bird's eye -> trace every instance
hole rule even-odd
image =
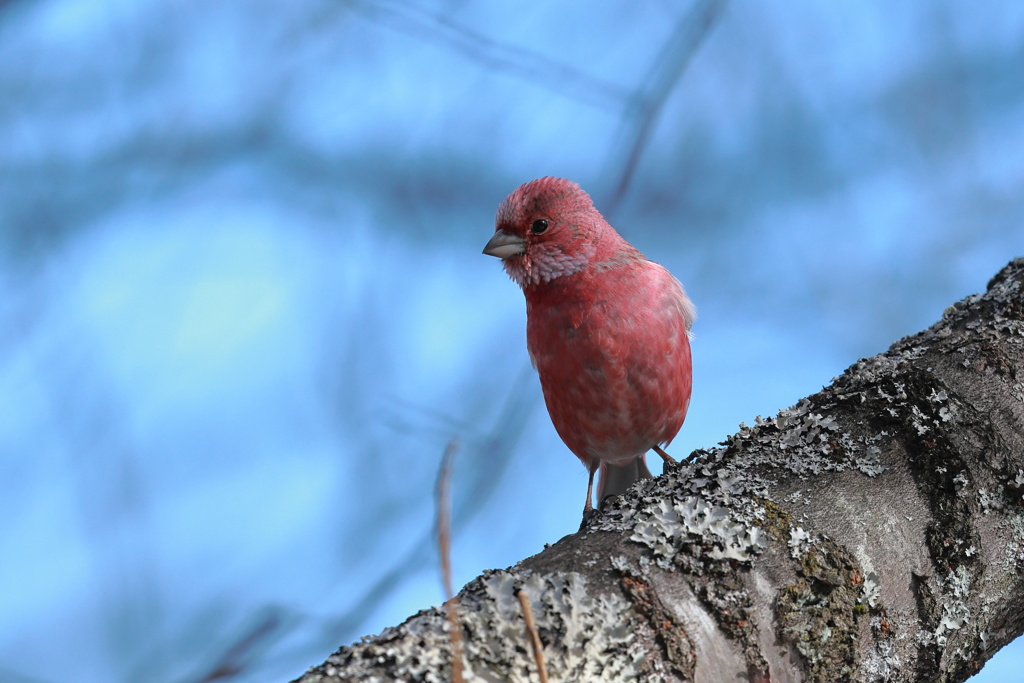
[[[531,226],[531,232],[534,234],[542,234],[548,229],[549,225],[549,221],[546,219],[538,219],[533,222]]]

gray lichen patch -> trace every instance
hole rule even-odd
[[[1007,506],[1013,509],[1024,510],[1024,468],[1015,467],[1011,464],[1006,469],[1002,482],[1003,493],[1007,502]]]
[[[578,573],[562,572],[543,575],[535,572],[491,571],[474,581],[459,595],[459,613],[463,631],[463,674],[467,680],[491,682],[525,682],[538,680],[535,665],[525,633],[525,622],[516,592],[523,591],[529,599],[544,651],[547,671],[552,680],[636,680],[645,666],[642,645],[634,637],[635,616],[628,601],[616,593],[600,596],[588,592],[586,579]],[[300,679],[299,683],[339,683],[343,681],[381,681],[404,680],[448,682],[451,675],[451,650],[448,619],[441,608],[435,608],[419,613],[398,627],[386,629],[378,636],[341,649]]]
[[[1010,528],[1011,538],[1004,551],[1003,564],[1005,568],[1018,568],[1024,571],[1024,513],[1018,513],[1011,517],[1007,523]]]
[[[790,529],[789,538],[787,544],[790,550],[791,557],[798,560],[802,558],[810,548],[812,539],[811,535],[802,528],[798,526]]]
[[[523,657],[514,656],[524,645],[522,612],[514,593],[521,589],[529,597],[545,652],[548,674],[556,680],[625,680],[635,678],[644,663],[639,650],[634,647],[632,615],[629,602],[614,592],[600,597],[589,594],[584,576],[576,573],[530,574],[524,578],[507,571],[485,574],[483,594],[471,592],[465,602],[469,611],[466,622],[467,630],[484,634],[485,638],[467,640],[467,671],[486,680],[496,672],[501,676],[496,680],[530,680],[529,666],[523,666]]]
[[[862,681],[887,681],[898,680],[897,676],[903,666],[903,660],[897,647],[896,638],[890,623],[885,617],[875,615],[871,617],[870,622],[872,637],[872,644],[866,655],[862,659],[857,680]]]
[[[976,604],[974,587],[978,580],[977,575],[965,566],[959,566],[951,572],[935,577],[935,582],[942,591],[940,595],[930,596],[931,608],[928,612],[931,617],[931,625],[918,632],[917,639],[922,646],[931,650],[939,667],[948,671],[976,672],[978,665],[976,659],[986,648],[986,619],[982,616],[988,611],[987,604],[979,611]]]
[[[688,468],[669,473],[644,489],[639,502],[628,508],[614,501],[608,512],[591,527],[591,531],[608,531],[628,534],[628,539],[650,549],[658,566],[667,570],[679,564],[677,556],[686,553],[696,560],[732,560],[745,563],[768,546],[768,539],[760,523],[765,511],[747,494],[752,481],[740,473],[722,467],[713,472],[708,466],[698,470],[703,476],[691,476],[696,473]],[[690,569],[697,568],[689,560]]]
[[[741,423],[739,431],[724,442],[720,448],[705,452],[704,460],[719,462],[736,476],[740,476],[749,491],[759,486],[763,496],[777,478],[795,474],[806,479],[829,472],[856,470],[872,478],[884,472],[879,445],[887,437],[888,433],[869,433],[855,425],[844,427],[833,413],[836,402],[824,393],[801,401],[769,418],[757,417],[753,427]]]
[[[941,603],[941,616],[933,634],[935,641],[939,646],[944,647],[947,643],[951,632],[959,630],[968,622],[970,612],[967,602],[971,586],[971,573],[965,566],[960,566],[944,577],[939,577],[938,582],[943,588],[946,599]]]
[[[676,545],[680,542],[699,542],[707,548],[708,556],[712,559],[731,559],[739,561],[747,561],[768,544],[764,532],[757,526],[727,508],[713,503],[699,496],[688,496],[678,501],[658,500],[651,515],[637,520],[629,539],[652,548],[660,560],[670,561],[674,557]]]

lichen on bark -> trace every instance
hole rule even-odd
[[[552,680],[750,681],[963,681],[1000,647],[1024,631],[1024,260],[1016,260],[993,279],[987,292],[954,304],[932,328],[897,342],[884,354],[858,361],[825,389],[739,432],[655,479],[638,483],[581,531],[506,570],[485,573],[459,593],[467,680],[536,680],[514,591],[525,590],[532,605]],[[448,680],[451,659],[445,614],[434,608],[338,652],[299,679],[303,683],[334,683],[345,680]]]

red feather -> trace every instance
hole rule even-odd
[[[681,428],[689,405],[692,382],[689,331],[696,313],[681,284],[662,266],[648,260],[617,233],[593,206],[589,196],[572,181],[547,177],[519,187],[498,208],[495,235],[484,251],[502,257],[508,274],[523,287],[527,305],[527,347],[539,374],[548,411],[559,436],[592,474],[599,469],[598,500],[624,491],[638,476],[649,476],[643,454],[656,445],[668,445]]]

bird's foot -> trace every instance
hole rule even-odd
[[[580,526],[578,531],[583,532],[599,515],[599,510],[591,506],[584,509]]]

